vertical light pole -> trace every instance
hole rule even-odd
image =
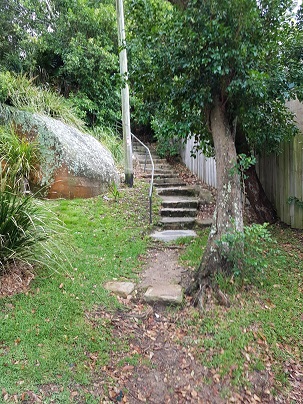
[[[122,119],[123,133],[124,153],[125,165],[124,163],[125,178],[125,182],[128,186],[133,187],[133,174],[132,151],[132,147],[130,125],[130,115],[129,96],[128,77],[127,62],[126,43],[125,38],[124,17],[123,0],[116,0],[117,19],[118,25],[118,42],[119,50],[120,72],[121,77],[123,84],[121,91],[122,105]]]

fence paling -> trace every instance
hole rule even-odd
[[[282,153],[277,156],[258,157],[257,171],[261,182],[268,197],[275,207],[280,218],[284,222],[294,228],[303,229],[303,207],[296,202],[288,203],[289,197],[294,197],[303,202],[303,134],[299,134],[290,142],[284,143]],[[191,151],[194,146],[194,138],[189,138],[181,152],[182,159],[186,166],[204,182],[211,186],[216,187],[216,166],[215,159],[211,158],[207,158],[202,154],[198,152],[196,158],[191,157]]]
[[[195,158],[192,157],[192,151],[194,147],[195,143],[195,139],[192,137],[188,138],[183,149],[181,151],[181,156],[184,163],[189,169],[191,171],[197,175],[200,180],[209,185],[216,188],[216,166],[215,159],[211,157],[209,158],[205,157],[203,154],[198,151]]]

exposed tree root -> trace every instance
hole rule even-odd
[[[221,289],[217,286],[212,286],[208,284],[204,284],[195,295],[193,299],[193,303],[195,307],[197,307],[200,313],[202,313],[205,309],[208,300],[211,295],[215,298],[219,305],[226,307],[230,307],[230,301],[227,295],[221,291]]]

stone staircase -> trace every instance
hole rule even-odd
[[[163,230],[182,230],[193,229],[196,224],[196,219],[199,203],[199,199],[200,191],[197,187],[189,186],[182,180],[172,166],[164,159],[159,158],[155,150],[150,148],[154,164],[154,185],[161,200],[161,206],[160,213],[161,219],[159,224]],[[133,148],[133,152],[142,169],[146,168],[143,176],[149,179],[151,176],[152,167],[148,158],[145,165],[145,149],[138,143],[134,141]]]

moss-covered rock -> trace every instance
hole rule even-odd
[[[47,188],[47,196],[51,198],[62,198],[91,197],[104,193],[112,183],[118,183],[119,176],[115,166],[114,161],[109,151],[102,146],[100,142],[90,135],[82,132],[75,128],[67,125],[58,120],[39,114],[22,111],[18,111],[11,109],[9,113],[7,109],[5,114],[1,114],[2,120],[14,122],[13,123],[18,134],[25,136],[30,140],[38,143],[41,153],[40,173],[37,179],[37,185]]]

